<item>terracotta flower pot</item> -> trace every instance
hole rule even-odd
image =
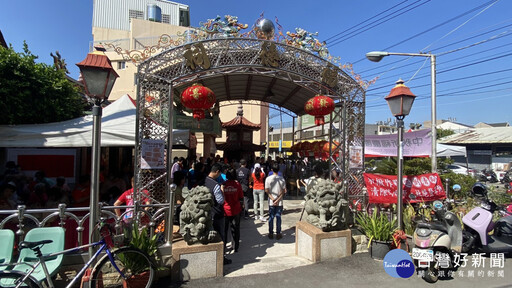
[[[142,287],[142,288],[146,287],[147,284],[149,280],[150,274],[149,270],[145,272],[140,273],[142,274],[133,275],[124,281],[123,282],[123,288],[137,288]]]

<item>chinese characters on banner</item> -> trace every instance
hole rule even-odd
[[[404,133],[403,152],[404,157],[428,157],[431,153],[431,145],[430,130],[426,129]],[[397,134],[391,134],[387,135],[365,135],[365,157],[388,157],[397,156]]]
[[[403,198],[408,202],[413,202],[432,201],[446,198],[446,196],[441,179],[437,173],[431,173],[414,176],[403,176]],[[369,197],[369,203],[397,203],[397,175],[381,175],[366,173],[363,174]],[[416,200],[409,200],[410,193],[416,195]]]
[[[165,163],[164,159],[165,155],[164,150],[165,144],[165,140],[142,139],[141,164],[141,169],[165,169]]]

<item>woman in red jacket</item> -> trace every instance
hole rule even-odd
[[[244,196],[243,191],[241,185],[237,180],[236,169],[230,168],[226,174],[227,181],[221,186],[224,196],[225,229],[225,233],[224,235],[228,236],[228,228],[231,227],[231,231],[234,242],[234,246],[235,252],[238,252],[240,236],[240,214],[242,210],[242,205]],[[226,250],[225,246],[223,250]]]
[[[252,174],[253,186],[254,210],[255,220],[260,220],[264,223],[266,220],[263,215],[264,215],[264,200],[265,190],[264,192],[265,186],[265,174],[261,168],[260,164],[256,163],[254,167],[254,171]],[[260,215],[258,217],[258,211]],[[259,210],[258,208],[259,205]]]

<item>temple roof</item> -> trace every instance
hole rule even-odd
[[[245,129],[257,131],[261,129],[261,125],[259,124],[255,124],[251,122],[243,116],[243,108],[242,101],[239,101],[239,104],[237,112],[237,116],[230,121],[222,123],[222,127],[225,128],[245,128]]]
[[[234,128],[240,126],[247,129],[257,131],[261,129],[261,125],[259,124],[255,124],[249,121],[249,120],[242,116],[237,116],[231,120],[227,122],[222,122],[222,128]]]

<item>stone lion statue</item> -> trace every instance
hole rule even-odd
[[[181,207],[180,220],[180,233],[187,244],[191,245],[195,243],[199,243],[206,244],[213,241],[217,234],[217,232],[213,230],[213,223],[211,217],[211,209],[214,203],[212,194],[210,193],[209,189],[203,186],[198,186],[190,190],[184,190],[183,193],[185,200]]]
[[[308,214],[306,220],[309,223],[321,229],[325,232],[345,229],[347,227],[348,203],[344,198],[343,200],[340,193],[342,190],[342,184],[334,182],[330,180],[318,179],[308,187],[308,191],[305,197],[305,210]]]

